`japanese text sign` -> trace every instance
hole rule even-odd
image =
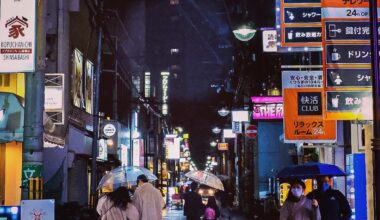
[[[323,86],[323,72],[321,71],[283,71],[282,74],[282,82],[283,88],[322,88]]]
[[[266,52],[277,52],[277,31],[275,30],[264,30],[262,34],[263,34],[263,51]]]
[[[372,86],[372,76],[371,69],[369,68],[327,68],[325,69],[326,73],[326,79],[327,87],[334,87],[336,88],[341,87],[368,87]]]
[[[33,72],[35,69],[36,27],[36,0],[30,0],[17,1],[13,0],[1,0],[0,3],[0,72]]]
[[[328,143],[335,142],[336,138],[336,121],[330,120],[324,120],[322,113],[323,113],[323,98],[322,94],[323,90],[320,88],[289,88],[284,90],[284,134],[286,143],[310,142],[315,143]]]
[[[221,151],[227,151],[228,149],[228,143],[218,143],[218,150]]]
[[[326,103],[327,101],[326,109],[329,114],[327,114],[327,118],[348,118],[360,120],[368,120],[372,119],[373,112],[372,111],[372,93],[369,91],[326,91]]]

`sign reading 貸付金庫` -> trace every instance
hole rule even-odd
[[[23,1],[7,0],[1,0],[0,5],[0,72],[33,72],[35,69],[36,27],[36,1],[34,0]]]
[[[327,20],[325,23],[325,41],[330,41],[363,40],[370,40],[370,31],[369,22],[367,21],[331,21]]]

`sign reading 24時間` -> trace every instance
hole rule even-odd
[[[0,3],[0,72],[33,72],[35,69],[35,52],[36,44],[35,46],[36,24],[36,0],[1,0]]]

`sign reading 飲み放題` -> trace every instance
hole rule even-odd
[[[35,69],[35,53],[36,43],[35,39],[36,33],[36,1],[34,0],[23,1],[7,0],[1,0],[0,3],[0,73],[5,72],[33,72]]]

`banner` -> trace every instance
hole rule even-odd
[[[30,0],[16,1],[14,0],[1,0],[0,3],[0,72],[35,72],[35,59],[36,37],[36,0]]]
[[[93,63],[88,60],[86,61],[85,84],[85,108],[87,113],[92,114],[93,102],[93,81],[94,71],[94,67]]]
[[[83,87],[83,59],[84,61],[83,54],[77,49],[75,49],[73,53],[73,64],[72,83],[71,88],[72,94],[73,104],[75,107],[82,108],[84,107],[83,90],[82,85]]]
[[[336,141],[336,121],[331,120],[329,121],[324,119],[323,117],[325,106],[322,84],[323,71],[283,71],[282,75],[282,79],[284,103],[284,143],[291,143],[307,142],[314,143],[331,143]]]

